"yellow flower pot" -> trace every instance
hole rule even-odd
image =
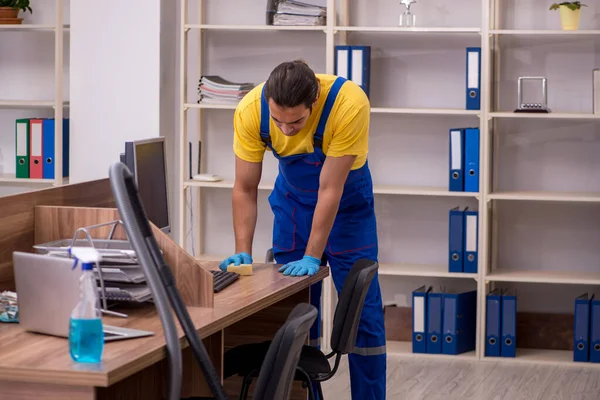
[[[559,8],[562,27],[563,30],[577,30],[579,25],[580,14],[581,8],[574,11],[570,9],[565,5],[561,5]]]

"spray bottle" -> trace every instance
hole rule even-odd
[[[85,363],[97,363],[101,361],[104,344],[104,336],[96,282],[93,270],[94,266],[101,260],[101,255],[96,249],[89,247],[74,247],[69,250],[75,259],[74,268],[79,264],[82,268],[82,272],[80,280],[80,299],[78,303],[71,313],[69,332],[69,347],[70,355],[73,361]]]

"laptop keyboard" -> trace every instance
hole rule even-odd
[[[213,274],[214,280],[214,291],[215,293],[219,292],[237,280],[241,276],[237,273],[228,271],[216,270],[210,270]]]

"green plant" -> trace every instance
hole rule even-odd
[[[582,5],[580,1],[566,1],[568,2],[555,3],[551,5],[549,9],[551,10],[555,10],[559,9],[559,7],[564,5],[565,6],[573,11],[575,11],[579,9],[584,6],[587,7],[587,5],[583,4]]]
[[[23,11],[28,11],[32,14],[32,10],[30,6],[30,0],[0,0],[0,7],[9,7],[22,10]]]

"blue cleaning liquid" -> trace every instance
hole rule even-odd
[[[88,363],[97,363],[101,361],[104,343],[104,337],[102,319],[79,319],[71,318],[70,323],[69,342],[70,354],[72,359],[77,362]]]

